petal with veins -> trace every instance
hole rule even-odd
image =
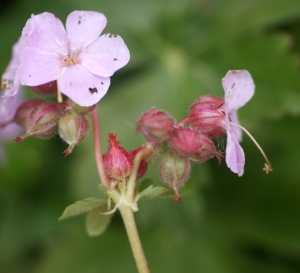
[[[37,86],[57,79],[59,72],[60,58],[57,53],[43,51],[36,48],[27,47],[23,51],[21,55],[21,62],[19,74],[20,79],[20,83],[23,85],[33,86]]]
[[[113,75],[115,71],[126,65],[130,59],[130,55],[129,51],[122,38],[118,36],[103,35],[97,39],[97,40],[87,47],[85,51],[81,53],[81,64],[85,67],[91,72],[97,75],[105,77],[109,77]]]
[[[63,25],[61,21],[52,14],[45,11],[44,13],[34,16],[30,19],[34,29],[33,29],[32,33],[28,36],[28,42],[30,46],[41,49],[46,51],[50,51],[63,52],[64,49],[66,49],[66,32]]]
[[[109,87],[110,83],[110,78],[101,77],[91,73],[85,68],[81,64],[75,65],[63,68],[61,76],[59,80],[60,91],[67,96],[76,103],[82,106],[90,106],[96,104],[106,93]]]
[[[247,70],[229,70],[225,76],[222,80],[222,84],[225,91],[225,105],[227,102],[229,112],[236,110],[241,107],[250,100],[254,93],[255,86],[252,78],[250,74]]]
[[[102,14],[97,12],[87,11],[75,11],[71,12],[67,18],[66,24],[66,28],[68,36],[71,41],[73,49],[83,48],[90,44],[98,38],[105,27],[107,22],[106,17]]]
[[[234,133],[230,130],[228,130],[227,133],[226,157],[226,163],[232,172],[236,173],[240,176],[242,176],[244,172],[245,157],[244,152],[238,141],[238,140]]]

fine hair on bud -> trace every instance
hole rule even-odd
[[[22,142],[26,138],[30,136],[34,136],[35,137],[44,139],[49,138],[55,135],[57,131],[58,124],[58,120],[61,114],[61,110],[56,104],[49,102],[44,102],[31,111],[29,117],[28,121],[26,125],[26,131],[24,135],[20,136],[15,139],[16,142]]]
[[[158,143],[169,140],[170,136],[174,129],[175,122],[174,119],[165,112],[154,107],[142,115],[137,124],[136,130],[144,135],[144,138],[149,142],[156,142]]]
[[[85,117],[79,114],[78,114],[71,110],[68,110],[63,113],[59,119],[58,127],[58,131],[60,138],[70,145],[63,153],[66,156],[72,153],[74,147],[84,140],[89,128],[89,126],[88,122]]]
[[[215,138],[226,132],[225,125],[224,99],[223,98],[207,95],[199,98],[195,100],[190,108],[188,120],[191,126],[210,138]]]
[[[133,161],[133,160],[129,152],[124,148],[118,145],[117,139],[115,134],[108,134],[109,140],[109,148],[107,153],[103,156],[103,160],[106,171],[110,179],[116,181],[122,181],[127,178],[130,174],[132,169]]]
[[[188,179],[190,174],[191,166],[190,160],[187,158],[183,158],[179,157],[176,155],[171,151],[169,151],[169,152],[165,154],[161,162],[159,171],[162,181],[174,191],[174,202],[180,202],[181,200],[179,193],[179,191]]]

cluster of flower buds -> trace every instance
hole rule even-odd
[[[67,100],[62,103],[57,103],[49,102],[39,99],[31,99],[21,104],[17,109],[13,119],[10,123],[14,122],[25,129],[25,134],[21,136],[16,137],[15,141],[19,143],[29,136],[33,136],[37,138],[45,139],[53,137],[57,132],[62,140],[63,140],[70,145],[63,153],[65,155],[71,154],[75,145],[79,144],[84,138],[89,128],[88,122],[85,117],[85,116],[95,109],[95,105],[88,107],[83,107],[76,104],[72,100]],[[40,93],[46,86],[37,87]]]
[[[220,166],[224,152],[217,150],[212,139],[226,133],[227,137],[227,144],[225,153],[227,166],[234,172],[241,176],[244,171],[245,155],[239,143],[242,138],[242,129],[248,134],[258,147],[262,151],[260,147],[250,134],[239,123],[237,116],[237,109],[243,106],[253,96],[255,87],[253,80],[248,71],[244,70],[232,70],[227,73],[222,82],[225,93],[225,98],[220,98],[208,95],[203,96],[195,100],[189,110],[189,115],[177,124],[168,114],[158,109],[154,108],[143,114],[139,120],[137,126],[137,131],[142,133],[147,142],[153,142],[157,150],[164,154],[160,166],[160,175],[162,179],[175,193],[174,202],[180,201],[179,190],[188,179],[190,168],[190,161],[199,162],[203,162],[215,157],[217,158]],[[264,169],[267,173],[272,170],[271,165],[264,153],[262,152],[266,160],[265,168]]]
[[[175,120],[170,115],[163,111],[156,108],[151,108],[148,112],[144,113],[137,123],[137,131],[142,133],[146,141],[154,143],[155,150],[164,155],[163,156],[160,166],[160,176],[164,182],[174,191],[174,202],[181,201],[179,190],[189,178],[190,170],[190,161],[199,162],[203,162],[217,156],[220,165],[223,153],[216,150],[215,146],[212,140],[195,128],[182,126],[180,123],[176,125]]]

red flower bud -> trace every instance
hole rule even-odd
[[[88,133],[89,126],[88,122],[85,118],[85,117],[74,112],[70,110],[67,110],[67,111],[63,113],[61,117],[59,118],[58,129],[59,136],[67,143],[70,145],[63,153],[66,156],[72,153],[73,149],[74,149],[75,145],[79,144],[85,138],[87,131]]]
[[[57,81],[54,81],[47,83],[37,86],[31,86],[31,90],[32,89],[39,94],[44,95],[52,94],[56,94],[57,92]]]
[[[207,95],[199,98],[193,103],[190,109],[189,121],[192,127],[198,130],[203,134],[204,134],[210,138],[215,138],[226,132],[225,125],[225,113],[223,108],[224,102],[224,98],[218,98],[214,96]]]
[[[206,136],[197,131],[190,128],[178,127],[173,133],[169,142],[168,141],[169,146],[173,151],[177,155],[182,158],[189,158],[195,161],[200,162],[206,161],[215,156],[219,159],[219,165],[223,153],[217,151],[213,142]]]
[[[147,112],[142,115],[137,124],[137,131],[143,133],[144,136],[147,141],[152,142],[160,142],[165,141],[169,139],[174,128],[175,121],[167,113],[156,108],[152,108]]]
[[[109,139],[110,143],[108,151],[103,157],[103,161],[108,175],[112,180],[123,180],[129,176],[132,168],[133,162],[132,158],[129,153],[126,149],[118,145],[115,134],[108,134]]]
[[[138,170],[137,175],[137,179],[141,178],[146,172],[148,167],[148,163],[144,159],[142,160],[141,160]],[[133,160],[134,160],[136,154],[142,149],[144,148],[141,147],[139,147],[129,152],[130,155]]]
[[[177,156],[184,158],[191,158],[196,157],[196,156],[201,148],[202,147],[202,143],[200,137],[201,134],[197,131],[194,130],[190,128],[179,127],[174,130],[174,131],[169,142],[168,141],[169,146]]]
[[[22,142],[25,138],[30,136],[34,136],[38,138],[49,138],[56,134],[58,122],[58,120],[61,114],[60,110],[56,104],[48,102],[44,102],[36,108],[31,111],[26,127],[26,131],[25,135],[17,137],[15,140],[17,142]]]
[[[180,202],[181,200],[179,193],[180,188],[183,186],[188,179],[190,172],[191,167],[190,160],[186,158],[181,158],[175,155],[171,152],[167,152],[164,156],[161,162],[160,169],[160,176],[164,183],[166,183],[174,192],[174,198],[173,202]]]
[[[26,101],[20,105],[17,109],[13,119],[13,121],[24,128],[26,128],[27,123],[30,115],[31,111],[41,105],[44,101],[40,99],[33,99]]]

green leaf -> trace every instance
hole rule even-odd
[[[86,230],[89,236],[96,236],[100,235],[104,233],[108,225],[110,224],[111,218],[113,214],[106,215],[100,214],[103,212],[103,208],[98,208],[88,212],[86,219]]]
[[[172,198],[174,197],[174,193],[173,190],[169,189],[170,188],[160,186],[158,187],[151,187],[152,186],[149,187],[141,193],[140,192],[141,197],[158,198]],[[192,191],[195,185],[196,184],[192,181],[189,181],[185,183],[185,184],[179,191],[179,195],[182,196],[186,195]]]
[[[100,207],[105,207],[107,204],[107,199],[100,199],[91,197],[80,201],[75,202],[74,204],[70,205],[65,209],[63,213],[59,219],[59,221],[70,217],[76,216],[80,214],[85,213]]]
[[[140,184],[138,188],[138,193],[142,193],[145,190],[152,186],[153,188],[153,180],[148,178],[147,178],[143,180]]]

